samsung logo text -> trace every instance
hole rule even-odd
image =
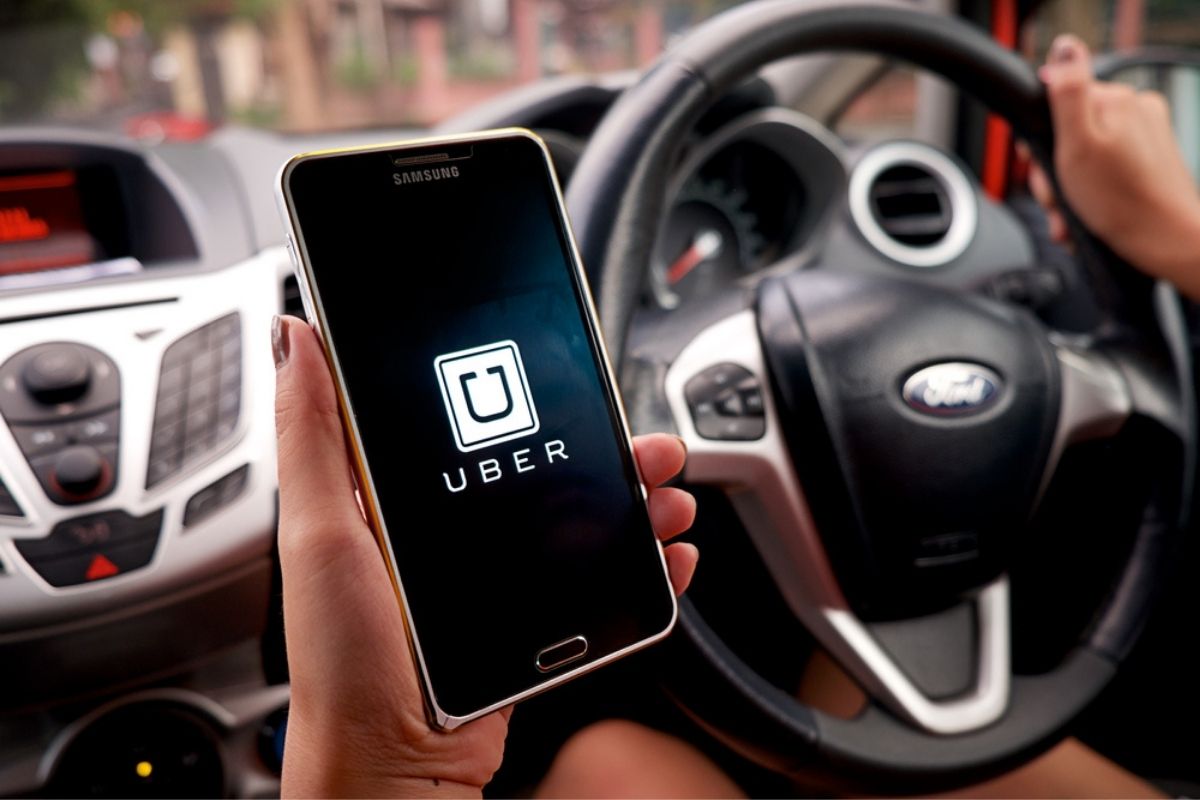
[[[393,173],[393,183],[398,186],[403,185],[425,183],[456,178],[460,176],[459,166],[425,168]]]

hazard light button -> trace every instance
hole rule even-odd
[[[98,553],[93,556],[85,573],[85,579],[89,581],[99,580],[104,578],[111,577],[120,573],[120,568],[115,565],[110,559],[101,553]]]
[[[16,541],[17,549],[33,569],[49,584],[56,588],[103,581],[144,567],[152,561],[158,543],[163,514],[161,510],[137,519],[118,511],[74,518],[59,524],[48,538],[37,540]]]

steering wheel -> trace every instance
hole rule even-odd
[[[1143,627],[1186,509],[1196,448],[1190,368],[1178,300],[1122,263],[1067,211],[1077,251],[1104,320],[1085,336],[1050,330],[1026,310],[920,281],[811,268],[763,280],[752,297],[689,341],[662,372],[636,372],[622,388],[664,406],[691,451],[684,479],[725,490],[791,612],[870,696],[866,710],[847,720],[808,707],[755,671],[726,644],[685,596],[672,649],[688,662],[672,670],[667,687],[701,725],[755,760],[783,771],[817,763],[840,775],[927,789],[986,777],[1030,757],[1059,739],[1066,725],[1110,682]],[[645,281],[671,171],[687,133],[715,100],[772,60],[820,50],[857,50],[886,55],[938,73],[1009,121],[1045,165],[1052,165],[1052,130],[1043,88],[1030,66],[962,21],[891,3],[856,4],[759,0],[723,13],[687,36],[622,95],[600,124],[574,174],[567,198],[584,261],[589,266],[610,348],[619,357]],[[1076,646],[1048,672],[1017,675],[1012,670],[1008,566],[1034,547],[1023,535],[1064,452],[1072,443],[1134,435],[1153,488],[1114,584]],[[729,388],[762,405],[761,419],[732,438],[716,436],[697,408]]]

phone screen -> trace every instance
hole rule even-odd
[[[312,287],[342,379],[436,702],[449,715],[464,716],[535,687],[556,675],[641,642],[668,628],[675,610],[632,460],[592,330],[547,161],[539,144],[525,135],[514,135],[428,149],[453,158],[422,163],[422,150],[373,151],[302,160],[286,176],[297,231],[313,277]],[[534,662],[544,647],[580,636],[588,642],[585,656],[546,673]]]

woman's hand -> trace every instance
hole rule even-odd
[[[1200,194],[1175,138],[1167,104],[1162,94],[1094,80],[1089,50],[1079,38],[1064,34],[1056,39],[1039,74],[1046,86],[1053,117],[1055,140],[1054,162],[1060,185],[1067,202],[1085,225],[1127,261],[1154,276],[1171,281],[1193,298],[1200,298]],[[1052,238],[1063,241],[1068,231],[1046,173],[1035,167],[1030,178],[1030,188],[1048,212]]]
[[[283,600],[291,683],[291,700],[282,783],[284,797],[478,795],[502,761],[509,708],[448,733],[432,730],[426,722],[418,680],[387,569],[358,505],[333,384],[314,331],[300,320],[284,317],[275,319],[272,336],[277,368],[277,417],[280,501],[279,549],[283,576]],[[649,492],[649,511],[655,531],[664,540],[689,528],[695,515],[695,500],[683,490],[658,487],[681,470],[687,453],[680,439],[658,433],[635,440],[636,455]],[[682,592],[690,581],[699,555],[694,545],[676,543],[665,549],[674,590]]]

